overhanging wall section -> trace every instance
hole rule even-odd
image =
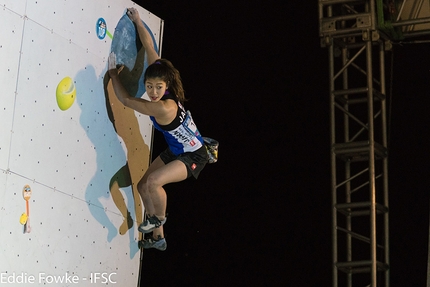
[[[136,7],[159,48],[161,44],[163,21],[130,1],[74,0],[58,1],[0,0],[0,85],[2,89],[0,100],[0,239],[0,272],[8,281],[21,274],[35,277],[36,285],[43,285],[52,278],[65,279],[66,274],[77,276],[80,286],[95,286],[119,284],[123,286],[137,286],[139,270],[139,256],[137,223],[142,220],[143,209],[135,185],[149,164],[152,130],[149,119],[121,106],[106,81],[107,63],[115,28],[128,7]],[[22,193],[25,187],[30,188],[31,195],[26,201]],[[57,87],[63,85],[67,88],[57,94]],[[25,226],[21,224],[25,222],[23,214],[29,215]]]

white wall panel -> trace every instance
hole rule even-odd
[[[0,9],[5,9],[11,11],[13,11],[13,13],[16,13],[21,16],[25,15],[25,11],[27,2],[27,0],[17,0],[13,1],[9,0],[0,0]]]
[[[7,175],[5,171],[0,170],[0,203],[2,203],[5,201],[6,193],[6,189]],[[2,205],[4,204],[0,204],[0,219],[3,218],[3,213],[5,209],[6,208]]]
[[[10,10],[2,8],[0,8],[0,21],[1,25],[0,42],[0,85],[1,89],[0,104],[0,117],[1,121],[0,128],[0,169],[6,170],[8,166],[9,149],[12,126],[13,114],[15,98],[16,85],[20,56],[20,48],[23,29],[23,22],[22,17]]]
[[[52,186],[62,190],[71,189],[78,181],[87,182],[96,171],[94,163],[96,159],[96,153],[94,140],[100,139],[99,145],[103,144],[103,137],[108,141],[116,139],[116,134],[113,128],[109,128],[101,74],[104,68],[103,61],[78,46],[32,22],[27,21],[23,42],[21,63],[25,63],[20,70],[18,84],[14,126],[14,131],[20,131],[29,130],[25,133],[14,132],[12,142],[10,169],[20,174],[30,176],[40,182],[49,182]],[[59,109],[56,99],[56,91],[57,85],[63,78],[69,76],[75,81],[76,91],[76,100],[68,110],[64,111]]]
[[[138,251],[136,246],[134,250],[126,249],[120,249],[116,246],[129,245],[128,237],[117,237],[110,243],[98,236],[106,233],[105,227],[96,224],[95,220],[88,210],[86,202],[49,188],[16,175],[10,174],[7,189],[9,196],[5,198],[1,213],[0,223],[2,227],[0,232],[2,260],[0,272],[14,274],[28,273],[40,278],[42,273],[61,276],[67,273],[78,275],[81,280],[79,286],[94,286],[87,280],[92,272],[100,272],[115,273],[114,278],[121,282],[121,286],[135,286],[136,279],[136,260],[132,261],[129,259]],[[32,189],[32,195],[29,202],[31,232],[24,234],[22,225],[16,224],[21,214],[27,210],[22,194],[22,187],[29,183]],[[114,214],[109,215],[113,217],[118,217]]]
[[[26,14],[29,19],[43,26],[47,29],[67,39],[100,57],[105,57],[110,48],[111,38],[108,36],[114,34],[116,24],[124,13],[127,7],[136,7],[141,13],[142,18],[146,18],[152,14],[140,7],[131,1],[108,1],[102,0],[82,1],[59,1],[45,0],[31,1],[29,0],[26,9]],[[98,39],[96,29],[97,21],[101,18],[105,20],[108,33],[104,39]],[[157,29],[159,27],[152,27]]]

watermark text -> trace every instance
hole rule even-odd
[[[0,273],[0,284],[46,284],[44,285],[53,284],[78,284],[83,282],[87,282],[97,284],[117,284],[116,279],[117,273],[113,272],[110,273],[106,272],[92,272],[88,275],[90,276],[82,277],[76,274],[71,274],[67,272],[62,274],[49,274],[42,272],[35,274],[30,274],[26,272],[20,273]]]

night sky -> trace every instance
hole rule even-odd
[[[135,1],[165,21],[162,56],[170,60],[181,73],[188,102],[184,105],[191,111],[201,133],[220,141],[219,162],[206,166],[197,181],[191,180],[167,186],[169,218],[165,226],[165,234],[168,245],[167,251],[145,250],[142,271],[142,286],[331,286],[331,213],[328,68],[328,51],[319,44],[317,1],[266,1],[179,1]],[[391,286],[425,286],[427,274],[427,252],[429,221],[428,171],[430,154],[429,120],[429,82],[430,71],[429,44],[394,45],[393,77],[390,124],[389,163],[390,199]],[[154,150],[155,156],[166,147],[160,134],[156,133]]]

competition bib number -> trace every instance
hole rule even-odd
[[[190,112],[188,111],[187,110],[187,115],[183,123],[184,128],[185,128],[190,135],[197,136],[199,135],[199,132],[196,125],[195,124],[193,120]]]

